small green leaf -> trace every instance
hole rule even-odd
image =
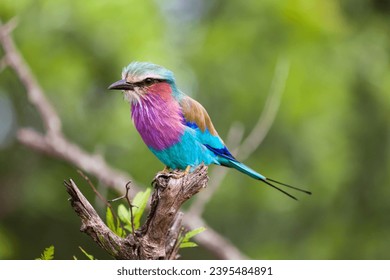
[[[50,246],[44,249],[43,253],[41,254],[40,258],[36,258],[36,260],[53,260],[54,256],[54,250],[55,250],[53,245]]]
[[[107,207],[106,214],[106,222],[108,227],[116,234],[121,237],[124,237],[126,234],[120,224],[120,221],[114,217],[114,216],[110,208]]]
[[[183,236],[179,239],[180,246],[178,247],[181,248],[187,248],[199,246],[194,242],[190,241],[191,238],[202,232],[206,230],[207,229],[203,227],[199,227],[199,228],[189,231]]]
[[[130,232],[132,232],[132,229],[131,225],[124,225],[124,229],[125,229]],[[123,237],[124,237],[124,236],[123,235]]]
[[[94,255],[88,254],[80,245],[79,248],[83,253],[89,260],[94,260],[96,259],[92,256]]]
[[[113,214],[110,208],[108,207],[107,206],[106,215],[106,223],[109,228],[113,231],[115,232],[116,230],[116,223],[115,223]]]
[[[123,223],[123,228],[130,232],[132,232],[132,228],[131,224],[132,224],[130,219],[131,217],[130,213],[130,209],[126,208],[127,207],[122,204],[121,203],[118,207],[118,214],[119,218]],[[126,231],[125,233],[121,227],[123,234],[122,238],[126,236]]]
[[[194,242],[183,242],[180,244],[180,248],[186,248],[197,247],[198,245]]]
[[[118,207],[117,214],[119,219],[115,219],[111,210],[107,208],[106,218],[107,226],[119,236],[124,238],[128,233],[124,230],[125,228],[128,232],[132,232],[132,225],[130,209],[123,204],[119,204]],[[133,209],[134,229],[140,228],[140,222],[141,218],[146,206],[151,192],[150,187],[143,192],[138,192],[135,197],[133,202],[134,206]],[[123,229],[120,223],[121,221],[123,224]]]
[[[119,220],[118,219],[118,223],[115,233],[120,237],[125,237],[127,234],[124,230],[120,224]]]
[[[132,204],[134,205],[133,209],[134,221],[134,226],[137,230],[140,226],[140,221],[144,212],[145,209],[151,193],[151,189],[147,188],[144,192],[138,192],[134,198]]]
[[[193,237],[198,234],[206,230],[207,229],[203,227],[199,227],[199,228],[192,230],[186,233],[183,238],[183,242],[187,242],[188,241]]]
[[[122,204],[121,203],[118,207],[118,216],[121,221],[126,225],[131,225],[130,215],[130,211]]]

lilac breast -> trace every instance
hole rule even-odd
[[[183,124],[183,117],[178,103],[171,97],[166,100],[156,94],[148,94],[138,102],[132,105],[132,118],[137,129],[147,146],[158,151],[165,149],[177,143],[180,139],[184,132],[185,127]]]

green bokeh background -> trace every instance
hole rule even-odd
[[[264,106],[278,60],[283,58],[289,61],[290,69],[279,111],[273,126],[262,144],[245,163],[271,177],[310,189],[314,194],[310,197],[301,196],[298,203],[233,170],[228,175],[207,206],[204,217],[208,224],[227,238],[249,257],[255,259],[390,259],[390,188],[389,184],[390,132],[390,35],[389,31],[390,5],[388,1],[374,0],[345,0],[242,1],[202,0],[137,1],[1,0],[0,17],[3,23],[17,15],[19,23],[13,34],[17,45],[62,119],[64,134],[87,151],[101,153],[112,166],[125,170],[144,186],[148,185],[156,172],[164,167],[146,148],[131,123],[128,106],[119,93],[108,92],[107,85],[119,79],[122,67],[135,60],[155,62],[174,71],[180,88],[203,104],[207,109],[223,139],[234,121],[243,123],[246,136],[255,124]],[[56,259],[83,258],[79,245],[99,259],[111,258],[96,246],[89,237],[79,232],[80,221],[70,207],[62,181],[70,177],[79,179],[74,166],[30,150],[16,141],[15,135],[18,127],[30,127],[43,131],[39,115],[27,99],[25,90],[13,72],[7,68],[0,71],[0,259],[33,259],[52,243],[56,247]],[[184,259],[206,259],[215,257],[200,247],[181,251]],[[88,186],[81,187],[94,200]]]

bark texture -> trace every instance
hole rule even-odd
[[[180,211],[181,206],[188,200],[202,189],[206,187],[208,182],[207,170],[207,166],[200,166],[194,172],[187,174],[175,171],[168,173],[162,172],[157,174],[153,181],[154,191],[152,196],[149,214],[145,222],[138,230],[124,238],[118,236],[108,228],[92,206],[78,188],[72,179],[65,182],[66,189],[70,196],[70,201],[72,207],[80,218],[82,224],[80,230],[88,235],[102,248],[116,259],[146,260],[159,259],[177,259],[179,247],[178,241],[182,232],[182,219],[183,215]]]

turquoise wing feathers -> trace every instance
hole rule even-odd
[[[236,160],[227,148],[215,129],[207,112],[201,104],[191,98],[187,96],[182,99],[180,103],[185,122],[185,125],[193,130],[198,141],[217,156],[230,160],[236,161]],[[220,164],[224,163],[218,161],[219,165]]]
[[[181,105],[183,114],[186,124],[189,128],[193,129],[199,142],[210,151],[215,157],[216,163],[224,166],[234,168],[254,178],[264,180],[265,177],[251,169],[237,160],[230,152],[220,137],[215,129],[207,112],[201,104],[187,96],[182,100]]]

